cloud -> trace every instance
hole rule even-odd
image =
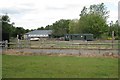
[[[31,11],[31,9],[19,9],[13,8],[15,9],[11,8],[13,9],[9,8],[5,8],[1,10],[0,13],[4,14],[7,13],[11,15],[18,14],[26,13]]]
[[[0,9],[0,13],[4,14],[7,13],[12,15],[17,14],[22,14],[23,12],[23,14],[27,13],[31,11],[32,11],[36,10],[32,8],[27,8],[15,7],[10,7],[6,8],[2,8]]]
[[[33,29],[41,26],[45,26],[51,24],[60,19],[79,19],[79,15],[81,11],[84,6],[88,7],[93,4],[105,3],[106,6],[109,11],[110,9],[110,18],[107,20],[113,20],[115,21],[118,16],[117,16],[118,0],[28,0],[30,1],[26,0],[2,0],[0,3],[0,14],[3,14],[8,13],[9,16],[10,14],[11,21],[15,22],[15,26],[20,26],[26,28]]]
[[[48,6],[47,5],[46,10],[66,10],[68,8],[64,7],[60,7],[52,6]]]

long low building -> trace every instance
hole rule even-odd
[[[66,41],[73,40],[83,40],[92,41],[93,39],[93,34],[67,34],[66,33],[65,38]]]
[[[52,31],[53,30],[36,30],[29,32],[24,35],[24,38],[47,38],[51,37]]]

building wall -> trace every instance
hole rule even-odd
[[[65,36],[65,40],[93,40],[93,34],[66,34]]]

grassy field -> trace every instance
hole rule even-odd
[[[118,78],[118,59],[116,58],[92,58],[84,57],[66,56],[17,56],[7,55],[3,55],[3,69],[2,67],[3,74],[3,78]]]

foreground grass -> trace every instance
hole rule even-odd
[[[66,78],[64,77],[71,78],[105,78],[117,78],[118,76],[118,59],[112,58],[94,58],[76,57],[68,56],[70,57],[50,56],[19,56],[3,55],[3,74],[3,78]]]

